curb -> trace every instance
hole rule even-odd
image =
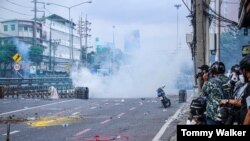
[[[189,116],[189,106],[184,106],[186,107],[182,109],[183,117],[179,120],[182,120],[178,123],[176,124],[179,125],[186,125],[186,122]],[[198,93],[199,92],[195,91],[194,92],[190,97],[188,101],[187,99],[187,103],[186,101],[185,105],[189,105],[191,101],[194,97],[197,97]],[[175,133],[170,139],[169,141],[177,141],[177,133]]]

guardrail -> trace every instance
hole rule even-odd
[[[10,97],[17,98],[21,97],[26,98],[47,98],[50,96],[49,87],[54,86],[57,90],[57,92],[60,98],[74,98],[75,96],[75,92],[74,94],[75,89],[73,86],[71,78],[67,77],[44,77],[40,78],[29,78],[25,79],[15,78],[0,78],[0,98],[6,98]]]

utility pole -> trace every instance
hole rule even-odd
[[[43,4],[43,7],[45,7],[45,2],[40,2],[36,0],[32,1],[30,1],[34,3],[34,9],[31,11],[34,11],[34,17],[33,32],[33,45],[36,46],[37,44],[37,37],[36,39],[37,31],[37,26],[36,28],[37,24],[36,26],[37,22],[37,18],[38,20],[37,16],[37,12],[43,12],[45,15],[45,11],[38,10],[37,5],[38,3]],[[43,16],[44,18],[44,15]]]
[[[54,72],[55,68],[56,60],[55,62],[56,58],[56,47],[60,44],[61,40],[59,39],[53,39],[52,41],[52,27],[51,29],[52,21],[50,24],[49,42],[49,70],[53,71]],[[53,48],[53,63],[52,62],[52,46]],[[52,63],[53,65],[52,67]]]
[[[70,29],[69,33],[70,31],[69,37],[70,35],[70,41],[71,53],[71,57],[72,61],[71,59],[72,62],[72,66],[74,62],[74,51],[73,38],[74,37],[73,32],[73,27],[74,29],[72,22],[73,24],[72,18],[70,21],[70,26],[69,31]]]
[[[34,0],[34,25],[33,29],[34,27],[33,34],[33,41],[34,39],[33,43],[35,47],[36,45],[36,27],[37,13],[37,0]]]
[[[177,11],[177,44],[176,49],[178,49],[180,47],[179,42],[179,24],[178,26],[179,20],[179,12],[178,14],[179,9],[181,6],[181,4],[175,4],[174,6],[176,7]]]
[[[82,29],[83,24],[82,17],[83,16],[79,17],[78,26],[78,33],[80,37],[80,60],[82,63],[83,59],[83,52],[82,39],[83,38],[82,33],[83,32]]]
[[[220,41],[221,27],[220,29],[221,24],[220,17],[217,22],[218,22],[217,33],[216,39],[217,41],[216,48],[216,52],[215,61],[220,61]],[[222,0],[216,0],[215,5],[216,3],[216,13],[217,11],[219,18],[221,14],[221,8]]]
[[[49,70],[53,69],[52,68],[52,38],[51,25],[53,23],[50,23],[50,32],[49,36],[50,34],[49,41]]]
[[[85,60],[85,65],[87,68],[87,48],[92,48],[88,46],[88,39],[91,35],[90,36],[89,32],[91,29],[89,27],[91,23],[87,20],[87,14],[84,22],[82,19],[82,17],[80,17],[79,21],[79,25],[78,32],[80,36],[80,40],[81,52],[81,60],[84,60]],[[82,44],[82,40],[83,36],[85,40],[85,44],[83,48]],[[85,58],[83,59],[83,56],[85,56]],[[84,51],[84,55],[83,53]]]
[[[55,71],[56,59],[56,49],[59,44],[60,44],[61,40],[59,39],[53,39],[52,43],[53,47],[53,64],[52,71],[54,72]]]
[[[115,25],[112,26],[113,30],[113,45],[111,51],[112,49],[112,55],[111,58],[112,56],[111,61],[111,74],[113,71],[114,62],[115,58],[114,56],[115,44]]]
[[[204,4],[208,4],[209,6],[210,1],[208,0],[195,0],[195,10],[196,34],[195,38],[196,42],[195,51],[195,63],[196,69],[202,65],[206,64],[208,61],[209,60],[207,55],[206,54],[207,50],[208,52],[208,47],[206,47],[208,44],[208,39],[207,34],[208,30],[206,25],[207,23],[207,18],[209,18],[204,15]],[[200,84],[201,82],[199,78],[197,85],[198,83],[198,88],[199,92],[201,90],[201,86]]]

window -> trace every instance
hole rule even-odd
[[[4,31],[8,31],[8,25],[4,25]]]
[[[15,31],[15,25],[11,25],[11,31]]]
[[[26,26],[24,26],[24,31],[28,31],[28,27]]]

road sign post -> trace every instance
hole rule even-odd
[[[20,62],[22,60],[22,56],[17,53],[11,58],[17,63]]]
[[[16,63],[17,64],[13,64],[15,65],[13,66],[16,71],[20,70],[20,65]]]

